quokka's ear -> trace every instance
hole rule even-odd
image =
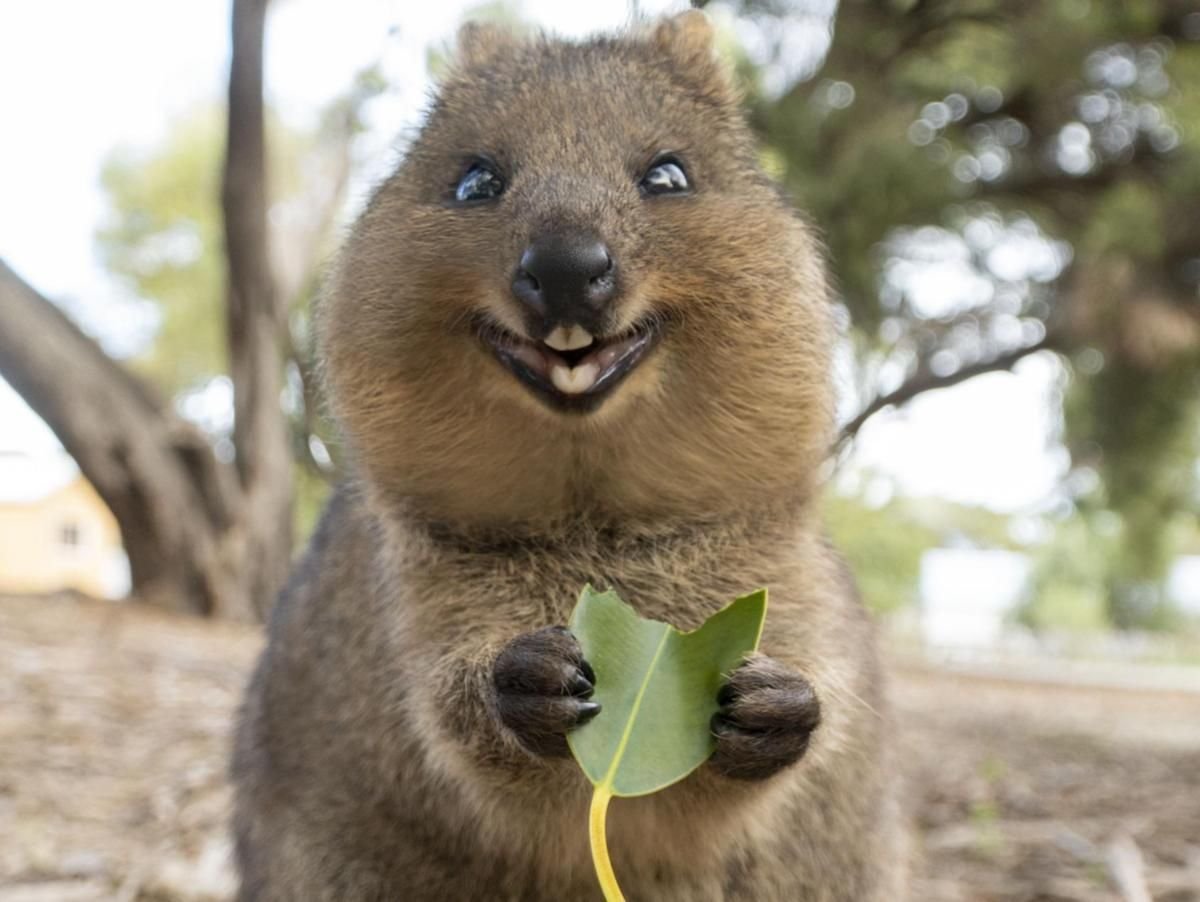
[[[516,44],[518,39],[514,33],[503,25],[487,22],[468,21],[459,27],[456,40],[455,61],[460,67],[474,67],[486,65],[501,51]]]
[[[659,21],[651,34],[651,45],[686,78],[701,88],[707,95],[724,103],[736,103],[738,96],[731,70],[717,51],[715,30],[709,18],[701,10],[693,9]]]
[[[653,31],[653,41],[662,52],[688,65],[712,66],[716,61],[715,32],[707,15],[698,9],[692,9],[661,20]]]

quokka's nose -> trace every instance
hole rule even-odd
[[[523,252],[512,283],[513,294],[548,330],[559,324],[576,324],[597,333],[607,307],[616,295],[617,283],[614,260],[605,244],[591,236],[553,234],[537,238]]]

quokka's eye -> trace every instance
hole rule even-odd
[[[691,187],[686,173],[681,162],[674,157],[663,157],[656,160],[645,173],[640,181],[639,186],[646,195],[657,195],[687,192]]]
[[[491,165],[482,161],[477,161],[468,168],[455,189],[455,200],[463,203],[489,200],[499,197],[506,188],[504,179]]]

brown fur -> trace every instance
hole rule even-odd
[[[237,831],[243,900],[599,899],[586,842],[587,782],[575,764],[517,736],[492,678],[496,659],[517,640],[526,651],[555,645],[526,634],[566,621],[582,584],[612,585],[644,614],[690,629],[734,596],[766,584],[772,596],[761,658],[735,676],[734,728],[778,721],[799,731],[791,746],[756,750],[743,733],[720,742],[716,761],[659,795],[612,803],[609,832],[617,874],[630,900],[894,900],[903,898],[904,866],[871,626],[814,514],[817,472],[831,432],[830,313],[817,243],[757,169],[753,144],[702,17],[688,13],[643,34],[572,44],[472,28],[462,38],[458,67],[442,86],[427,123],[396,174],[381,187],[350,237],[320,309],[320,342],[331,401],[353,454],[353,477],[338,491],[304,560],[274,612],[269,643],[248,695],[236,748]],[[604,236],[622,275],[612,332],[650,313],[664,322],[665,338],[594,414],[561,414],[544,405],[498,365],[478,340],[474,318],[482,311],[516,333],[523,328],[507,286],[520,251],[538,231],[585,225]],[[465,210],[446,203],[466,155],[488,152],[510,171],[509,189],[495,206]],[[642,198],[636,180],[655,154],[666,149],[685,157],[695,189],[689,197]]]

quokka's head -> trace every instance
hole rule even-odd
[[[379,499],[461,524],[524,527],[580,518],[636,520],[713,514],[811,489],[830,435],[829,311],[822,265],[814,240],[758,167],[756,150],[726,71],[714,52],[711,25],[701,13],[688,12],[643,31],[579,43],[519,37],[486,25],[464,27],[454,66],[440,86],[423,127],[396,172],[380,187],[348,239],[320,308],[319,335],[328,389],[360,473]]]

